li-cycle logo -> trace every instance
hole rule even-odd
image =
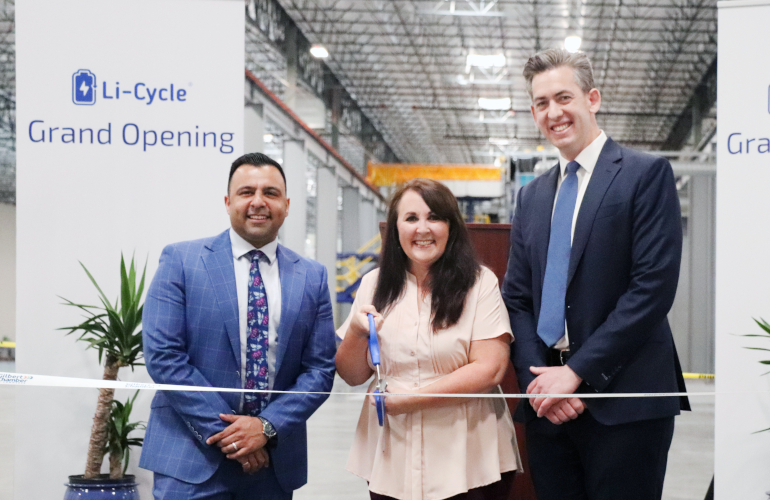
[[[79,69],[72,76],[72,100],[75,105],[91,106],[97,103],[97,94],[101,100],[130,100],[138,101],[146,105],[162,102],[187,102],[187,89],[183,88],[178,84],[158,85],[149,84],[142,81],[121,85],[120,81],[101,81],[101,86],[97,85],[97,76],[88,69]]]
[[[73,74],[72,81],[72,99],[74,104],[79,105],[93,105],[96,101],[96,77],[92,72],[86,69],[87,70],[79,70]]]
[[[91,106],[93,111],[74,114],[78,120],[73,120],[71,116],[64,119],[49,120],[44,116],[36,116],[25,125],[30,143],[44,145],[53,143],[75,147],[99,147],[117,144],[136,148],[144,152],[158,151],[170,148],[182,149],[195,148],[215,150],[223,154],[232,154],[235,150],[234,143],[235,133],[207,125],[209,118],[201,119],[195,115],[196,107],[212,106],[208,101],[217,97],[196,94],[196,103],[185,105],[187,114],[191,115],[184,124],[168,122],[164,116],[158,117],[156,113],[145,113],[146,106],[178,106],[188,102],[188,88],[193,85],[188,82],[187,87],[171,82],[159,85],[149,80],[136,80],[131,83],[99,78],[95,72],[85,68],[73,72],[71,82],[71,100],[75,106]],[[115,105],[120,103],[129,104],[118,112]]]

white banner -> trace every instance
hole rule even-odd
[[[84,304],[98,304],[97,293],[77,261],[88,268],[110,298],[118,297],[120,254],[135,255],[141,268],[148,259],[147,278],[152,278],[162,247],[171,242],[214,235],[229,227],[223,203],[230,163],[243,152],[244,3],[236,0],[16,0],[17,99],[17,368],[20,372],[92,378],[102,378],[96,352],[56,329],[81,322],[75,308],[63,306],[59,296]],[[67,475],[83,473],[96,392],[40,389],[18,393],[15,486],[16,498],[61,498]],[[143,497],[149,498],[150,476],[136,467],[139,451],[132,454],[131,473],[139,474]],[[149,393],[141,394],[134,419],[146,421],[149,414]],[[122,380],[150,382],[145,370],[122,369]]]
[[[716,284],[716,397],[715,418],[715,499],[766,500],[770,485],[770,432],[752,433],[770,427],[770,395],[766,393],[748,397],[721,393],[732,391],[769,391],[770,376],[761,376],[770,368],[758,361],[770,359],[770,352],[745,349],[748,347],[770,347],[765,339],[745,337],[739,335],[763,333],[752,318],[770,319],[770,228],[768,215],[770,210],[770,68],[763,57],[761,48],[770,24],[770,1],[719,1],[718,89],[718,138]]]

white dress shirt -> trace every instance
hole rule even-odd
[[[575,229],[579,211],[582,202],[593,171],[606,141],[607,137],[604,131],[600,131],[600,135],[578,154],[575,160],[580,166],[576,173],[578,181],[578,190],[572,222],[571,233],[571,241],[574,240]],[[570,162],[560,155],[559,160],[560,176],[559,176],[556,195],[554,199],[554,206],[552,210],[555,210],[555,205],[561,185],[566,176],[566,166]],[[565,320],[565,335],[554,345],[553,349],[569,349],[569,343],[568,334]]]
[[[259,262],[259,269],[265,288],[268,305],[268,353],[267,351],[269,389],[273,388],[275,374],[276,354],[279,340],[277,335],[281,314],[281,288],[277,255],[277,240],[257,249],[262,251],[266,258],[262,257]],[[256,248],[240,236],[231,228],[229,232],[232,249],[238,302],[241,361],[242,370],[241,376],[242,386],[245,386],[247,346],[248,283],[251,264],[251,259],[247,254]],[[243,405],[243,395],[241,401],[241,412]]]

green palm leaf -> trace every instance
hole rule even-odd
[[[762,329],[764,333],[758,334],[746,334],[741,336],[755,338],[763,338],[770,341],[770,323],[761,318],[752,318],[757,325]],[[750,350],[770,352],[770,348],[756,347],[744,347],[745,349]],[[759,363],[763,365],[770,365],[770,359],[766,360],[759,360]],[[753,433],[753,434],[770,431],[770,428],[767,428]],[[761,375],[762,376],[770,374],[770,372],[766,372]]]
[[[141,302],[144,289],[147,263],[145,264],[139,284],[136,283],[137,271],[133,256],[128,267],[121,254],[120,275],[120,294],[115,303],[111,303],[94,277],[82,262],[80,264],[97,291],[101,305],[90,305],[80,304],[61,297],[65,304],[79,309],[86,317],[82,323],[59,329],[67,330],[67,334],[80,333],[78,340],[88,343],[88,348],[98,350],[100,362],[115,363],[119,366],[138,366],[142,357],[142,340],[141,321],[143,306]]]

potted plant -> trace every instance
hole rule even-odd
[[[759,320],[752,318],[763,331],[763,333],[757,334],[747,334],[742,336],[748,337],[763,338],[770,341],[770,325],[768,322],[761,318]],[[770,352],[770,348],[756,347],[744,347],[747,349],[752,350],[765,351]],[[766,365],[770,365],[770,359],[765,360],[760,360],[759,363]],[[754,432],[756,433],[770,431],[770,428],[769,428]],[[762,376],[769,374],[770,372],[762,373]],[[767,494],[770,495],[770,492]]]
[[[108,425],[107,443],[104,449],[104,453],[110,453],[110,479],[121,479],[113,476],[119,473],[124,477],[127,470],[130,456],[130,447],[135,446],[141,447],[143,443],[143,438],[129,437],[133,431],[138,429],[145,430],[144,422],[130,422],[130,417],[135,400],[139,393],[138,389],[132,398],[123,403],[117,400],[113,400]]]
[[[87,349],[97,349],[99,364],[104,366],[103,380],[116,380],[121,367],[143,366],[142,339],[141,325],[143,305],[141,300],[144,288],[146,265],[138,284],[136,270],[133,257],[128,270],[121,254],[120,279],[120,295],[112,304],[86,267],[80,263],[98,292],[101,305],[82,305],[61,297],[65,304],[80,309],[86,320],[77,325],[63,328],[68,334],[81,333],[77,340],[87,343]],[[114,389],[102,388],[99,392],[90,438],[85,474],[70,476],[67,496],[74,489],[83,490],[87,489],[94,494],[86,498],[99,498],[98,493],[110,487],[110,491],[123,490],[120,494],[109,493],[109,498],[138,499],[133,476],[124,476],[130,446],[141,444],[141,440],[127,437],[130,431],[144,427],[141,423],[129,423],[128,419],[136,396],[124,403],[114,401]],[[109,475],[101,474],[102,463],[107,452],[111,454]],[[84,498],[82,490],[71,498]]]

